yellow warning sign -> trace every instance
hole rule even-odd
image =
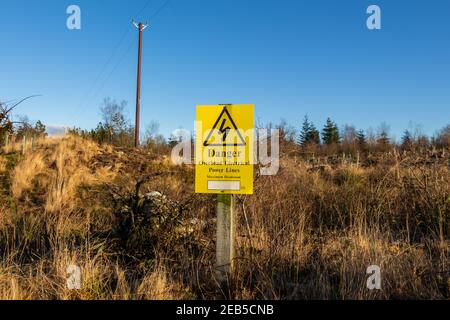
[[[253,194],[253,175],[254,109],[254,105],[220,105],[218,106],[197,106],[196,126],[196,174],[195,187],[196,193],[233,194]]]

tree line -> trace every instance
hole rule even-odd
[[[444,127],[433,136],[429,137],[422,133],[418,128],[405,130],[399,142],[395,141],[389,134],[389,126],[385,124],[380,125],[376,130],[370,129],[366,130],[358,129],[351,125],[346,125],[341,128],[329,117],[319,130],[306,114],[298,129],[289,125],[283,120],[277,127],[280,131],[280,137],[283,143],[288,143],[306,153],[321,153],[332,154],[338,152],[352,153],[361,152],[386,152],[395,147],[405,151],[422,152],[431,148],[450,148],[450,124]],[[96,128],[89,130],[77,128],[70,129],[69,133],[89,138],[101,144],[109,144],[120,147],[133,147],[135,130],[130,120],[125,117],[126,101],[118,102],[109,98],[105,98],[100,108],[101,119]],[[25,117],[20,118],[16,123],[10,119],[10,108],[5,104],[0,103],[0,143],[4,141],[5,136],[11,136],[20,139],[25,136],[46,136],[46,130],[45,126],[40,120],[33,124]],[[157,153],[166,153],[182,139],[172,134],[167,140],[159,131],[159,124],[154,121],[147,125],[141,146]],[[258,127],[274,127],[270,125]]]
[[[101,119],[96,128],[89,130],[85,130],[78,128],[69,129],[69,133],[91,139],[100,144],[110,144],[119,147],[132,148],[134,145],[135,127],[125,115],[125,110],[127,105],[126,101],[118,102],[110,98],[105,98],[100,108],[100,113]],[[172,136],[167,140],[163,135],[159,133],[159,124],[155,121],[153,121],[145,127],[145,133],[141,142],[141,147],[160,153],[168,153],[171,147],[178,143],[179,137]]]
[[[361,152],[386,152],[395,147],[407,151],[425,151],[432,147],[437,148],[450,148],[450,124],[443,128],[434,136],[430,138],[423,134],[419,128],[405,130],[400,142],[395,141],[390,135],[390,129],[388,125],[383,123],[376,130],[370,129],[366,130],[358,129],[351,125],[346,125],[340,128],[336,122],[328,118],[322,128],[318,129],[306,114],[298,129],[289,125],[283,120],[277,127],[280,131],[280,135],[282,142],[291,144],[306,153],[323,153],[332,154],[338,152],[352,153]],[[71,133],[88,137],[100,143],[106,143],[123,147],[134,147],[134,127],[124,114],[127,103],[125,101],[119,102],[106,97],[100,109],[102,120],[95,129],[90,130],[72,129]],[[159,152],[167,152],[182,138],[172,135],[167,139],[159,133],[159,124],[154,121],[147,125],[141,146]],[[272,125],[262,126],[258,127],[273,127]]]
[[[421,132],[419,128],[405,130],[399,142],[395,141],[389,134],[389,126],[384,123],[375,131],[371,129],[367,130],[357,129],[351,125],[346,125],[340,130],[338,125],[329,117],[320,132],[306,114],[297,135],[294,128],[288,128],[285,123],[281,127],[284,136],[291,137],[287,140],[294,140],[297,145],[301,146],[305,152],[328,149],[330,151],[338,151],[349,152],[360,151],[364,152],[369,151],[375,151],[385,152],[395,147],[399,148],[405,151],[423,151],[431,147],[438,148],[446,148],[450,147],[450,125],[445,126],[431,138]]]

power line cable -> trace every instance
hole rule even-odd
[[[114,67],[102,83],[98,91],[97,91],[92,99],[96,98],[101,91],[102,91],[106,84],[128,54],[131,49],[133,46],[134,41],[133,38],[128,47],[124,53],[118,61]],[[172,0],[167,0],[151,15],[150,19],[155,19],[164,9],[170,2]],[[147,2],[142,8],[137,15],[137,16],[145,11],[145,10],[148,6],[152,0],[148,0]]]
[[[97,75],[93,83],[84,98],[82,102],[82,105],[87,100],[91,100],[88,98],[90,97],[92,92],[96,86],[98,82],[106,71],[108,66],[109,66],[117,52],[120,47],[130,31],[131,27],[130,25],[127,25],[121,37],[108,58],[106,62],[101,69],[101,70]],[[147,0],[147,1],[143,7],[138,11],[137,15],[139,15],[148,7],[152,0]]]
[[[138,16],[143,13],[148,6],[152,0],[148,0],[147,2],[142,8],[135,16],[136,18],[140,17]]]
[[[125,31],[117,44],[111,53],[111,54],[106,62],[103,66],[101,70],[95,79],[93,85],[87,95],[89,96],[90,95],[93,88],[100,79],[106,70],[108,65],[110,64],[117,51],[125,39],[128,34],[130,30],[129,26]]]
[[[129,44],[128,48],[126,50],[114,66],[110,73],[107,76],[104,80],[99,88],[99,89],[95,94],[92,99],[95,99],[98,95],[104,88],[106,84],[118,68],[122,62],[128,54],[133,46],[134,42],[134,39],[132,39]]]
[[[172,0],[166,0],[159,8],[150,18],[150,20],[155,19],[164,9],[170,2]]]

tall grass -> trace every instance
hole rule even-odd
[[[219,284],[215,279],[215,197],[193,194],[193,168],[189,166],[173,167],[167,160],[144,151],[131,151],[98,145],[80,138],[68,137],[63,139],[42,141],[33,152],[20,156],[12,149],[8,156],[0,155],[0,175],[4,176],[0,200],[0,299],[209,299],[218,298],[241,299],[441,299],[450,297],[450,198],[449,168],[446,162],[409,164],[397,155],[386,156],[375,164],[362,167],[347,163],[319,166],[283,154],[279,175],[266,177],[256,175],[254,196],[237,196],[236,207],[238,216],[236,272],[227,284]],[[125,199],[136,192],[136,184],[143,181],[140,192],[159,191],[183,207],[180,224],[168,234],[154,234],[162,240],[149,243],[152,254],[141,250],[142,242],[128,251],[117,236],[117,198]],[[66,269],[73,263],[82,269],[81,290],[69,290],[66,285]],[[371,265],[379,265],[382,273],[382,290],[368,290],[366,268]]]

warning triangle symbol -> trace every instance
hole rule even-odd
[[[237,127],[226,106],[225,106],[223,110],[216,121],[208,135],[203,144],[205,147],[210,146],[224,147],[229,146],[246,146],[245,140]]]

